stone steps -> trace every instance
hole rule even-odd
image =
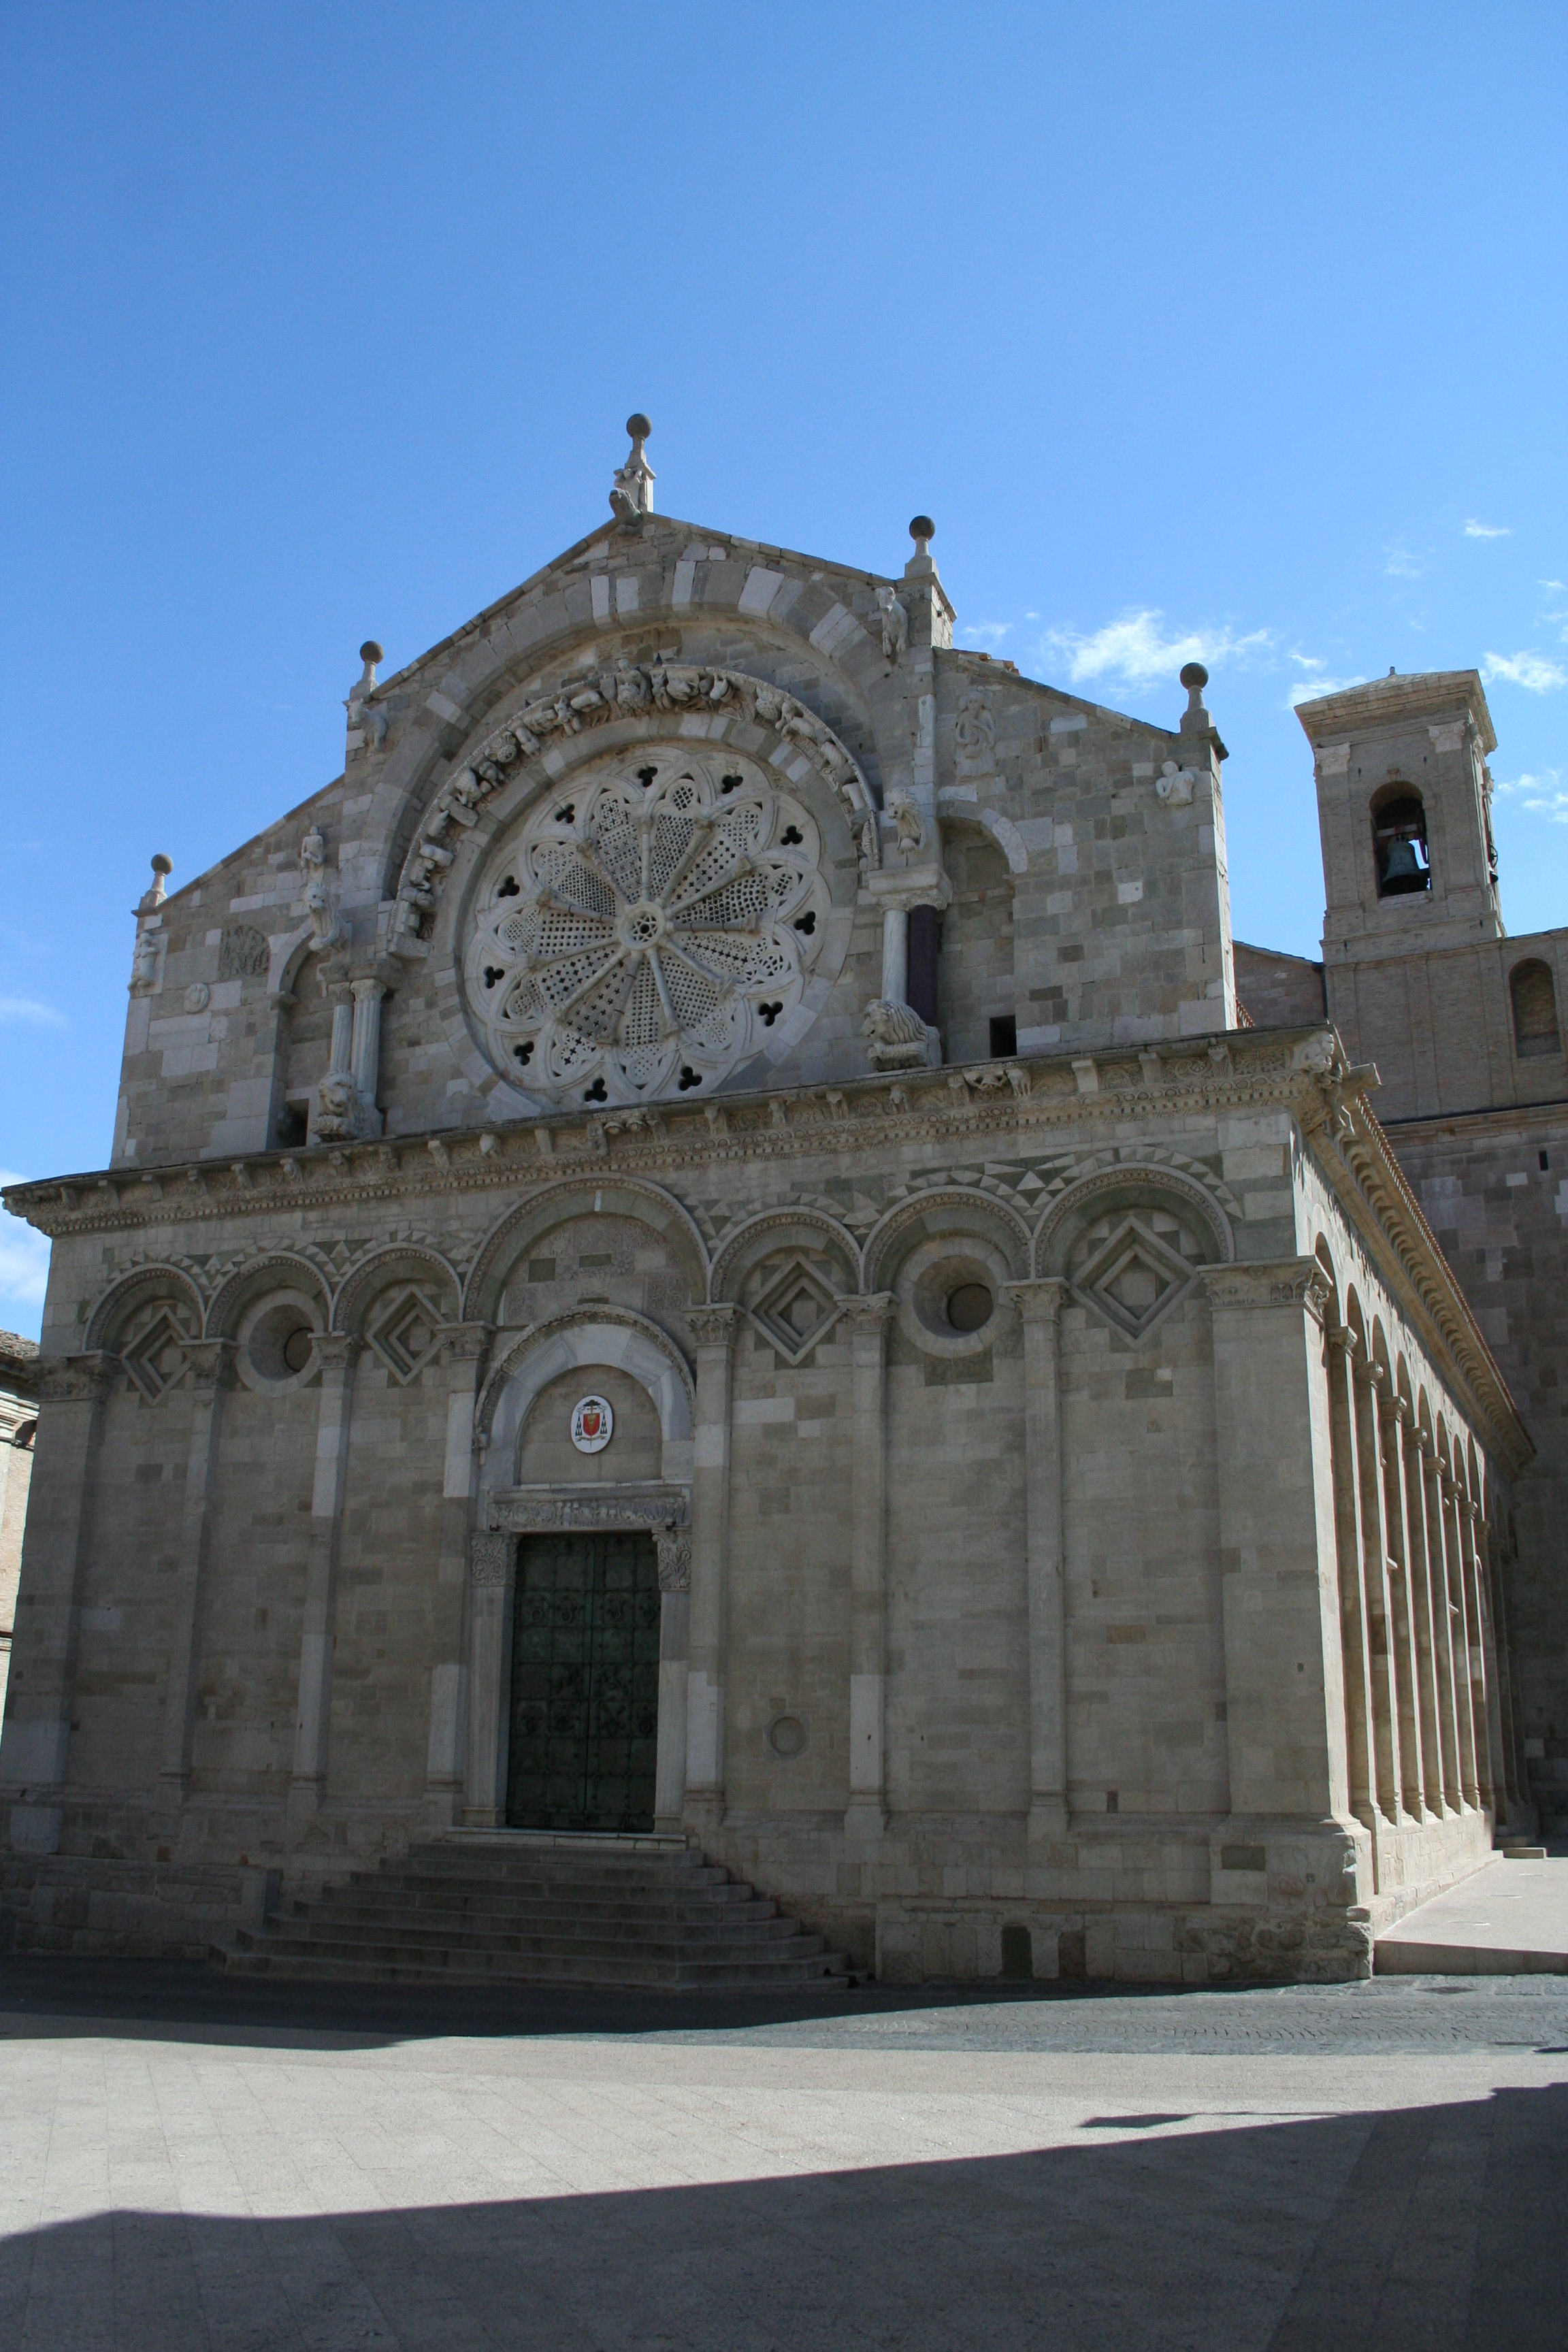
[[[211,1949],[213,1963],[231,1974],[389,1983],[505,1981],[633,1987],[796,1987],[846,1982],[847,1960],[750,1887],[678,1841],[554,1838],[526,1833],[458,1834],[413,1846],[402,1856],[290,1905],[255,1928],[240,1927]]]

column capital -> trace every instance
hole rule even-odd
[[[1037,1323],[1053,1326],[1058,1324],[1069,1290],[1066,1277],[1058,1276],[1007,1283],[1004,1286],[1004,1296],[1026,1324]]]
[[[1403,1426],[1410,1418],[1410,1408],[1407,1399],[1391,1391],[1380,1396],[1378,1408],[1380,1420],[1386,1428],[1391,1423]]]
[[[480,1321],[462,1321],[437,1326],[437,1336],[448,1365],[477,1364],[484,1359],[494,1335],[494,1325]]]
[[[181,1344],[192,1368],[194,1384],[198,1393],[214,1393],[233,1386],[237,1349],[236,1343],[228,1339],[186,1340]]]
[[[41,1369],[40,1388],[42,1400],[47,1402],[96,1402],[105,1394],[114,1375],[120,1369],[120,1358],[110,1351],[97,1350],[53,1359],[45,1359]]]
[[[379,963],[354,972],[351,978],[350,984],[354,1001],[379,1001],[393,992],[393,975],[384,965]]]
[[[727,1349],[731,1347],[739,1326],[741,1309],[733,1302],[718,1302],[688,1307],[685,1311],[686,1319],[699,1348],[721,1347]]]
[[[318,1361],[323,1371],[345,1371],[351,1368],[365,1345],[363,1339],[354,1334],[331,1332],[315,1334],[314,1346]]]
[[[1381,1399],[1381,1392],[1387,1383],[1386,1367],[1375,1360],[1366,1359],[1356,1368],[1357,1385]]]
[[[1325,1343],[1342,1352],[1353,1376],[1354,1359],[1360,1344],[1355,1332],[1351,1327],[1342,1324],[1325,1329]]]
[[[856,1335],[879,1335],[886,1331],[893,1318],[896,1303],[892,1293],[883,1292],[853,1297],[844,1302],[844,1314]]]
[[[1439,1458],[1437,1465],[1437,1475],[1439,1486],[1445,1500],[1451,1501],[1457,1497],[1459,1492],[1458,1484],[1448,1465]]]
[[[1315,1257],[1293,1257],[1280,1260],[1213,1265],[1200,1269],[1199,1276],[1208,1294],[1211,1309],[1265,1308],[1292,1308],[1304,1311],[1321,1325],[1331,1293],[1328,1277]]]

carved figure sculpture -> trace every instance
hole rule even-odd
[[[314,1129],[316,1138],[321,1140],[342,1140],[353,1139],[360,1132],[358,1095],[352,1075],[342,1071],[329,1071],[319,1083],[317,1093],[317,1113]]]
[[[1166,806],[1176,807],[1191,805],[1195,780],[1194,772],[1179,770],[1175,761],[1166,761],[1163,765],[1163,773],[1155,782],[1156,797]]]
[[[303,901],[312,928],[311,951],[319,954],[338,942],[346,935],[325,880],[325,843],[320,829],[312,824],[300,844],[300,867],[305,877]]]
[[[926,825],[921,811],[910,793],[896,789],[889,796],[887,806],[894,824],[898,848],[906,860],[925,846],[927,838]]]
[[[883,586],[875,591],[884,656],[890,662],[896,663],[907,646],[909,635],[909,619],[907,611],[890,586]]]
[[[987,698],[979,690],[971,690],[963,697],[958,705],[955,724],[956,747],[961,765],[978,768],[989,765],[994,756],[995,723]]]
[[[868,1041],[868,1057],[874,1069],[878,1070],[939,1066],[940,1041],[938,1034],[909,1004],[885,998],[871,1001],[862,1018],[862,1030]]]

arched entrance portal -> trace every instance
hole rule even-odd
[[[478,1418],[484,1450],[477,1527],[470,1539],[470,1728],[466,1822],[476,1826],[628,1832],[678,1827],[684,1796],[692,1405],[689,1374],[669,1338],[644,1318],[614,1311],[532,1331],[496,1365]]]

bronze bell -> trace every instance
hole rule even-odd
[[[1419,878],[1422,871],[1415,856],[1414,845],[1409,839],[1400,838],[1393,842],[1389,848],[1384,871],[1384,881]]]

